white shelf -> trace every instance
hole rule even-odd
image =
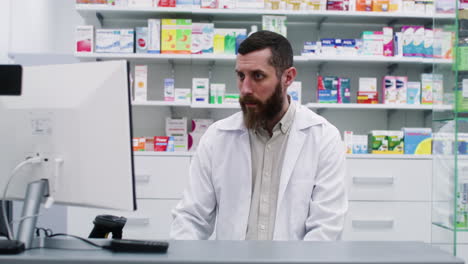
[[[193,152],[167,152],[159,151],[161,152],[153,151],[134,151],[134,156],[168,156],[172,157],[177,156],[189,157],[193,155],[195,153]]]
[[[192,105],[190,103],[180,102],[162,101],[144,101],[146,102],[140,101],[132,101],[132,105],[135,106],[187,106],[187,107]]]
[[[163,15],[186,14],[192,17],[201,16],[208,16],[214,19],[225,20],[239,20],[240,16],[244,20],[251,18],[257,19],[263,15],[284,15],[288,16],[288,22],[296,20],[300,21],[315,22],[325,18],[329,21],[336,22],[341,22],[346,21],[366,23],[385,23],[391,20],[398,19],[407,19],[427,21],[434,19],[455,19],[455,14],[437,14],[431,15],[414,13],[392,12],[375,12],[353,11],[340,11],[316,10],[300,11],[253,9],[212,9],[180,7],[173,8],[153,7],[117,7],[86,4],[77,4],[76,9],[82,17],[94,16],[98,12],[105,18],[130,18],[143,19],[158,15]],[[307,19],[302,18],[307,17]]]
[[[391,110],[433,110],[433,108],[440,110],[451,110],[453,106],[447,105],[401,105],[379,104],[362,104],[350,103],[346,104],[330,103],[308,103],[304,105],[311,109],[358,109]],[[133,101],[132,104],[134,106],[173,106],[197,108],[210,109],[240,109],[240,104],[194,104],[182,102],[158,101],[148,101],[144,102],[140,101]]]
[[[372,109],[395,110],[432,110],[434,106],[432,105],[412,105],[406,104],[402,105],[382,104],[365,104],[349,103],[345,104],[331,103],[307,103],[306,106],[312,109]],[[436,110],[449,110],[453,108],[449,106],[438,105]]]
[[[197,108],[214,109],[240,109],[240,105],[238,104],[192,104],[191,107],[193,108]]]
[[[411,160],[419,159],[430,160],[434,157],[431,155],[418,155],[398,154],[346,154],[346,158],[349,159],[413,159]]]
[[[144,102],[140,101],[132,101],[132,105],[135,106],[172,106],[189,107],[194,108],[215,109],[240,109],[240,108],[239,104],[194,104],[182,102],[159,101],[148,101]]]
[[[236,55],[210,54],[196,54],[192,55],[188,54],[158,54],[136,53],[75,53],[75,57],[82,59],[95,59],[114,60],[119,59],[135,61],[149,61],[163,63],[171,61],[179,63],[184,63],[203,64],[211,62],[233,64],[236,60]],[[395,57],[373,56],[334,56],[312,55],[310,56],[304,55],[302,56],[294,56],[294,62],[302,64],[310,64],[326,62],[327,63],[333,62],[340,63],[346,62],[355,63],[360,63],[364,62],[371,63],[391,63],[414,64],[441,64],[452,65],[452,59],[436,59],[412,57]]]
[[[426,159],[431,159],[434,157],[431,155],[416,155],[394,154],[346,154],[346,159],[423,159],[428,160]],[[140,151],[134,152],[134,156],[189,156],[193,156],[196,152],[170,152]]]

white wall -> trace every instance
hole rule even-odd
[[[75,0],[0,0],[1,4],[0,9],[3,9],[3,1],[10,2],[11,10],[11,22],[10,27],[12,31],[10,53],[39,53],[43,54],[46,53],[73,54],[74,29],[76,25],[82,24],[82,19],[75,10]]]
[[[9,39],[10,17],[10,0],[0,0],[0,64],[4,63],[2,64],[8,63],[8,48]]]

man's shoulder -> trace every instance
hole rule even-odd
[[[296,119],[299,125],[300,129],[305,128],[312,126],[317,125],[329,124],[328,120],[314,112],[307,107],[303,105],[298,105],[296,111]]]
[[[246,129],[243,122],[243,116],[242,112],[237,112],[228,117],[225,118],[217,121],[210,127],[212,130],[219,131],[233,131],[238,130],[242,131]]]

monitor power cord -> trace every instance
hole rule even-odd
[[[38,157],[32,157],[28,158],[17,165],[13,170],[7,182],[3,191],[2,204],[2,215],[7,231],[7,236],[8,240],[10,240],[14,239],[14,234],[7,217],[6,204],[6,199],[9,186],[12,181],[17,174],[18,171],[23,167],[30,164],[37,164],[42,162],[42,161],[41,157],[37,156]],[[19,220],[20,221],[26,219],[26,217]],[[31,216],[29,217],[33,217],[35,216]]]

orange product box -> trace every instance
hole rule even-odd
[[[133,138],[133,151],[144,151],[145,149],[145,138],[143,137],[136,137],[138,138]]]
[[[356,0],[356,11],[372,11],[372,0]]]

